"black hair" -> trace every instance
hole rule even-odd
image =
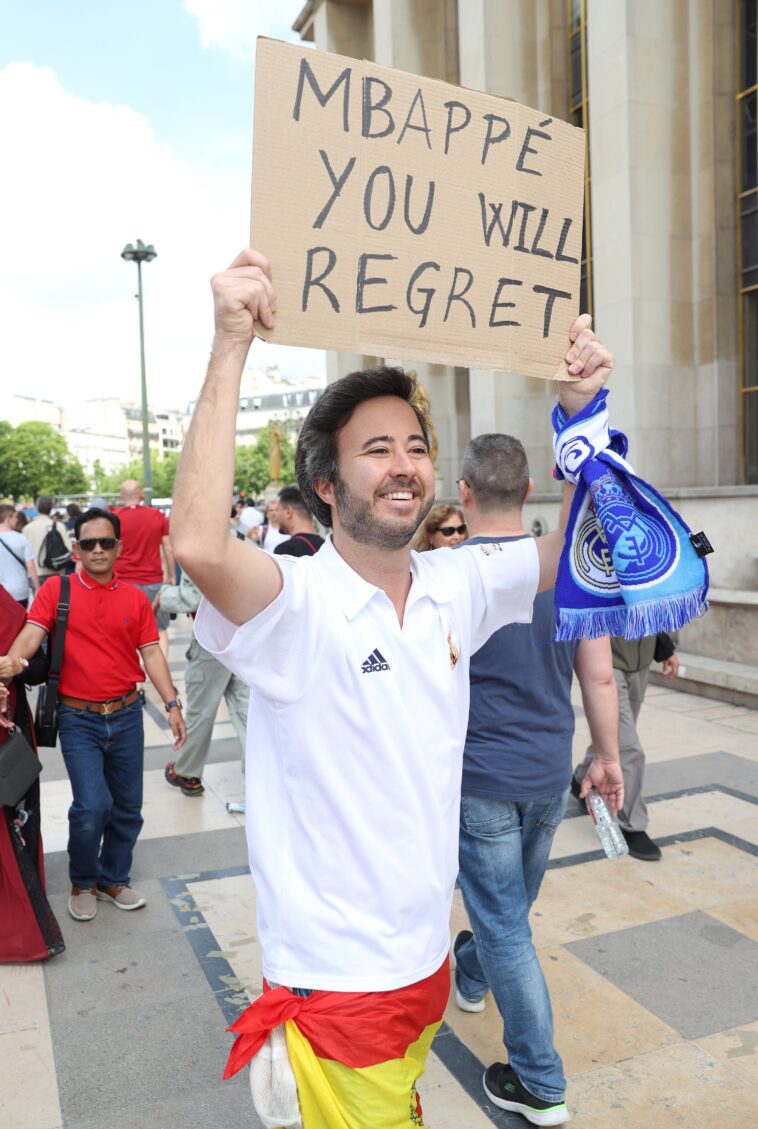
[[[278,493],[278,500],[281,505],[291,507],[302,516],[310,518],[311,514],[300,491],[296,486],[289,485],[282,488]]]
[[[85,512],[81,514],[76,518],[74,528],[74,535],[76,540],[79,540],[80,531],[84,524],[97,519],[103,518],[111,523],[116,539],[120,539],[121,526],[120,519],[114,514],[108,511],[95,507],[91,507]]]
[[[339,469],[337,455],[337,433],[350,419],[356,407],[366,400],[386,396],[395,396],[403,400],[413,408],[426,442],[429,446],[429,422],[415,400],[417,387],[415,381],[399,367],[382,367],[377,369],[354,372],[329,385],[310,410],[299,436],[296,452],[296,475],[305,505],[324,527],[330,528],[332,524],[331,507],[321,499],[315,488],[315,481],[320,478],[333,483],[339,480]]]
[[[36,503],[36,508],[40,514],[46,515],[50,515],[52,509],[53,501],[52,497],[48,495],[42,495],[37,498]]]

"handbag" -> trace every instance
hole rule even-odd
[[[42,766],[35,751],[18,728],[9,731],[6,741],[0,747],[0,804],[13,807],[21,801],[42,770]]]
[[[35,711],[35,732],[38,746],[55,747],[58,735],[58,705],[59,685],[66,628],[70,603],[70,581],[68,576],[62,576],[61,586],[56,616],[55,638],[48,681],[39,687],[38,696]]]

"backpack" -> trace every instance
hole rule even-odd
[[[38,557],[38,562],[43,568],[55,571],[61,571],[72,558],[72,552],[67,548],[62,536],[57,527],[57,523],[53,519],[53,523],[47,533],[41,545]]]

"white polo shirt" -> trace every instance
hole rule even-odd
[[[251,687],[246,763],[246,820],[251,871],[257,888],[258,930],[266,979],[289,986],[340,991],[386,991],[417,982],[436,971],[447,953],[449,912],[458,866],[458,831],[463,749],[469,713],[469,657],[503,623],[529,622],[540,569],[533,539],[411,554],[412,583],[401,628],[389,597],[357,574],[340,557],[329,538],[317,555],[296,560],[276,556],[285,584],[277,599],[250,622],[237,628],[203,600],[194,625],[199,642]]]

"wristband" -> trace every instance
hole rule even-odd
[[[179,708],[181,711],[182,705],[180,699],[172,699],[164,704],[164,707],[167,713],[173,708]]]

